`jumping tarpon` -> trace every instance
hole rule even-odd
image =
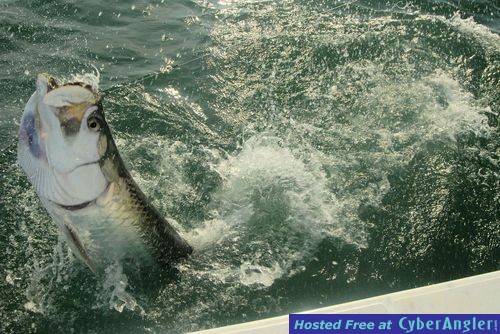
[[[129,174],[120,156],[105,119],[100,96],[94,87],[80,82],[58,85],[55,79],[42,73],[36,80],[36,90],[27,103],[21,121],[18,146],[18,160],[36,191],[42,203],[67,241],[73,253],[94,272],[102,272],[108,265],[117,261],[132,261],[140,265],[158,264],[167,266],[191,253],[192,249],[186,242],[150,203]]]

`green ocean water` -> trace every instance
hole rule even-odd
[[[22,1],[0,0],[0,333],[178,333],[265,318],[484,273],[500,269],[500,7],[495,0],[467,1],[424,0],[418,1],[230,1]],[[177,267],[179,274],[148,292],[111,269],[105,281],[96,279],[90,271],[72,257],[16,161],[17,130],[24,105],[34,90],[35,75],[44,71],[65,79],[73,75],[99,74],[105,112],[120,151],[135,180],[163,214],[175,220],[177,229],[196,249],[192,257]]]

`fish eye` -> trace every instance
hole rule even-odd
[[[87,125],[89,129],[90,130],[96,132],[100,131],[102,124],[101,120],[98,117],[94,116],[90,116],[87,120]]]

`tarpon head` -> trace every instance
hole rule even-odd
[[[67,84],[59,86],[53,78],[47,75],[40,74],[36,82],[36,90],[29,100],[25,107],[20,126],[18,149],[18,159],[22,167],[41,198],[63,206],[79,206],[94,200],[106,191],[108,185],[108,181],[102,169],[103,160],[109,145],[110,133],[104,118],[99,95],[91,86],[80,83]]]

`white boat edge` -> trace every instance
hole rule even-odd
[[[411,289],[350,302],[321,308],[308,310],[300,313],[311,313],[322,314],[341,313],[364,314],[388,314],[392,313],[409,314],[439,313],[448,314],[462,314],[466,313],[485,314],[500,314],[500,270],[489,273],[483,274],[418,288]],[[190,334],[211,334],[215,333],[228,334],[248,334],[252,333],[263,334],[283,334],[288,333],[288,315],[276,317],[228,326],[199,331]]]

